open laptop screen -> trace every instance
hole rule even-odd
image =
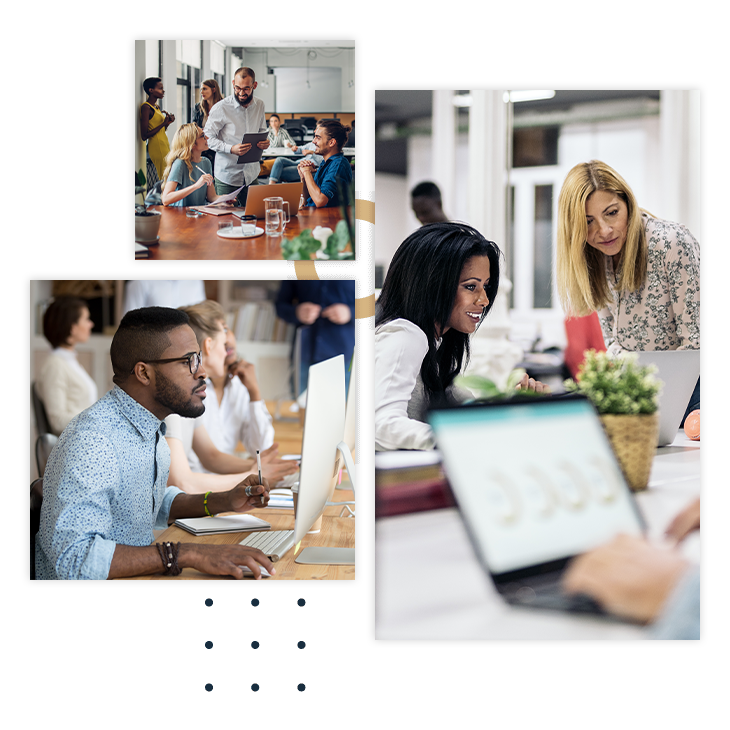
[[[533,401],[478,405],[432,411],[429,415],[448,479],[468,529],[484,564],[496,575],[576,555],[605,542],[620,532],[638,535],[642,533],[642,522],[634,501],[594,409],[587,400],[537,398]]]

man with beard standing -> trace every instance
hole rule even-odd
[[[135,309],[125,315],[113,339],[110,350],[115,385],[105,396],[73,419],[62,434],[49,459],[44,478],[40,528],[36,538],[36,575],[38,579],[102,579],[156,574],[176,575],[187,566],[211,574],[244,577],[240,566],[247,566],[257,578],[263,565],[271,574],[274,566],[262,552],[237,545],[212,545],[185,543],[152,545],[153,529],[163,529],[180,517],[202,517],[226,511],[243,512],[268,502],[268,486],[253,475],[228,492],[189,495],[167,484],[170,461],[163,420],[172,413],[191,418],[204,413],[205,375],[196,339],[185,312],[161,307]]]
[[[260,169],[260,162],[237,164],[238,157],[249,151],[252,145],[241,143],[245,133],[268,132],[265,116],[264,101],[254,98],[254,91],[257,87],[254,70],[247,67],[241,67],[234,73],[233,93],[213,106],[208,117],[204,132],[210,149],[216,152],[214,175],[215,190],[218,195],[228,194],[245,185],[237,199],[244,206],[248,187],[257,179]],[[268,139],[258,143],[258,148],[265,149],[269,147]]]

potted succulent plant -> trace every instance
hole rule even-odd
[[[565,380],[566,391],[580,393],[590,399],[600,414],[603,425],[632,490],[639,491],[647,487],[657,440],[658,426],[658,396],[662,383],[654,375],[657,369],[653,366],[639,366],[636,354],[630,354],[617,358],[611,358],[604,352],[589,350],[575,380]]]
[[[143,244],[150,245],[158,242],[158,235],[161,218],[161,213],[149,210],[146,201],[142,204],[135,204],[135,241]],[[146,182],[146,178],[141,168],[135,175],[135,196],[141,193],[144,197]]]

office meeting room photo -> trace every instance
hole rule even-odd
[[[700,243],[703,239],[700,188],[700,92],[687,90],[375,90],[375,181],[380,235],[375,239],[375,634],[377,639],[700,639]]]
[[[334,581],[355,579],[355,499],[358,384],[355,363],[355,282],[351,280],[37,280],[31,281],[31,323],[32,416],[29,449],[31,475],[31,578],[38,580],[138,578],[157,580],[254,578]]]
[[[135,40],[134,71],[135,96],[134,119],[135,147],[135,258],[154,260],[342,260],[355,259],[355,43],[347,40],[268,41],[248,40]]]

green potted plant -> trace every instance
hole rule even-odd
[[[525,369],[515,369],[509,375],[503,389],[490,379],[477,374],[461,375],[457,376],[454,382],[457,387],[465,388],[473,394],[476,400],[484,400],[518,398],[541,396],[542,394],[527,390],[516,390],[517,385],[525,374]]]
[[[282,250],[283,258],[287,260],[310,260],[313,253],[318,259],[329,260],[355,260],[355,254],[354,211],[355,211],[354,186],[350,185],[346,191],[340,186],[341,200],[349,202],[340,206],[342,216],[333,231],[329,228],[317,227],[313,230],[307,228],[297,236],[282,242]],[[349,243],[351,251],[344,252]]]
[[[141,204],[135,204],[135,241],[143,244],[150,245],[158,242],[158,235],[161,218],[161,213],[149,210],[145,202]],[[135,196],[140,194],[144,197],[146,185],[146,178],[141,168],[135,175]]]
[[[647,487],[658,435],[658,396],[662,383],[654,376],[655,366],[638,366],[636,354],[630,354],[617,358],[611,358],[604,352],[587,350],[576,380],[566,380],[564,384],[567,391],[582,394],[589,398],[599,412],[603,425],[626,476],[628,483],[635,492]]]

